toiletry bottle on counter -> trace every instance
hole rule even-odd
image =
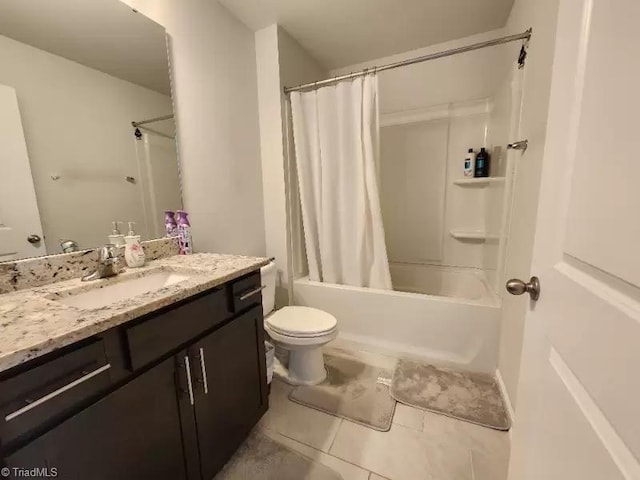
[[[136,235],[133,229],[134,222],[128,222],[129,230],[127,236],[125,236],[125,260],[128,267],[134,268],[144,266],[146,257],[144,250],[140,242],[140,235]]]
[[[472,148],[470,148],[465,158],[464,165],[464,177],[474,177],[474,172],[476,156]]]
[[[166,237],[174,237],[178,235],[177,224],[174,211],[168,210],[164,211],[165,216],[164,218]]]
[[[489,155],[484,146],[477,155],[475,163],[475,168],[474,177],[489,177],[489,161],[490,163]]]
[[[112,232],[108,237],[108,243],[119,246],[125,245],[125,239],[124,235],[120,231],[118,225],[123,223],[119,221],[113,221],[112,224],[113,228]]]
[[[192,247],[191,228],[188,218],[188,214],[184,211],[179,210],[176,212],[178,216],[177,222],[177,226],[179,241],[179,246],[180,254],[185,255],[193,253]]]

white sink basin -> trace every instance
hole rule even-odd
[[[140,277],[123,280],[103,287],[90,290],[71,295],[66,297],[58,298],[56,300],[67,305],[82,309],[90,310],[100,308],[150,292],[190,279],[190,275],[179,273],[164,271],[163,271]]]

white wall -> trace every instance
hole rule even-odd
[[[121,0],[166,27],[170,42],[170,58],[174,104],[177,126],[178,144],[185,209],[190,212],[195,248],[199,251],[261,255],[265,254],[264,218],[259,143],[258,109],[254,35],[215,0]]]
[[[510,66],[503,61],[504,49],[510,49],[510,45],[493,47],[386,71],[379,74],[380,104],[381,113],[385,113],[408,110],[455,102],[459,102],[490,97],[507,73]],[[373,60],[368,62],[348,66],[330,72],[331,76],[338,75],[361,70],[368,67],[378,66],[491,39],[505,35],[502,28],[480,34]]]
[[[150,238],[143,217],[141,183],[132,184],[125,181],[126,176],[139,177],[139,173],[131,121],[172,113],[171,99],[167,96],[0,35],[0,83],[14,87],[17,94],[48,253],[60,252],[60,240],[74,238],[84,249],[106,243],[112,220],[136,221],[139,233],[146,239]],[[51,175],[60,175],[60,180],[53,181]],[[174,189],[178,192],[179,186],[176,182]]]
[[[322,68],[286,31],[274,24],[255,33],[260,117],[261,152],[262,164],[266,247],[267,255],[276,258],[279,279],[276,294],[276,301],[278,305],[288,304],[287,290],[289,273],[292,267],[288,244],[289,220],[287,205],[288,186],[286,181],[287,167],[285,160],[285,100],[283,92],[284,87],[326,78],[326,73]],[[294,210],[298,208],[298,202],[296,197],[292,202]]]
[[[487,188],[458,186],[453,182],[463,177],[463,164],[468,148],[488,147],[489,109],[492,97],[508,77],[520,45],[515,43],[476,51],[382,72],[379,76],[381,123],[381,197],[390,260],[394,261],[483,268],[491,275],[496,268],[497,260],[494,255],[492,264],[485,261],[485,245],[482,240],[464,240],[452,238],[450,232],[485,232]],[[332,71],[331,75],[338,75],[505,36],[505,32],[500,29]]]
[[[523,98],[519,137],[529,139],[529,148],[520,157],[516,167],[513,203],[504,278],[517,277],[527,281],[534,272],[530,272],[539,190],[549,99],[558,5],[558,0],[516,0],[506,28],[511,34],[532,27],[533,31],[527,62],[524,72]],[[520,365],[527,298],[508,295],[503,292],[499,370],[505,385],[511,404],[515,408]]]

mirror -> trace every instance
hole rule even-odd
[[[135,221],[135,230],[144,240],[164,236],[164,211],[182,208],[165,33],[164,28],[117,0],[1,0],[0,5],[0,247],[0,261],[62,252],[61,244],[72,240],[80,250],[106,244],[114,221],[121,221],[120,230],[127,234],[127,222]]]

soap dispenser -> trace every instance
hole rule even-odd
[[[133,229],[135,222],[128,222],[129,230],[127,236],[124,237],[125,243],[125,260],[128,267],[134,268],[144,266],[146,257],[144,250],[140,242],[140,235],[136,235]]]
[[[108,243],[114,245],[121,246],[125,245],[125,238],[119,229],[118,225],[123,223],[120,221],[113,221],[112,224],[113,228],[112,232],[108,237]]]

